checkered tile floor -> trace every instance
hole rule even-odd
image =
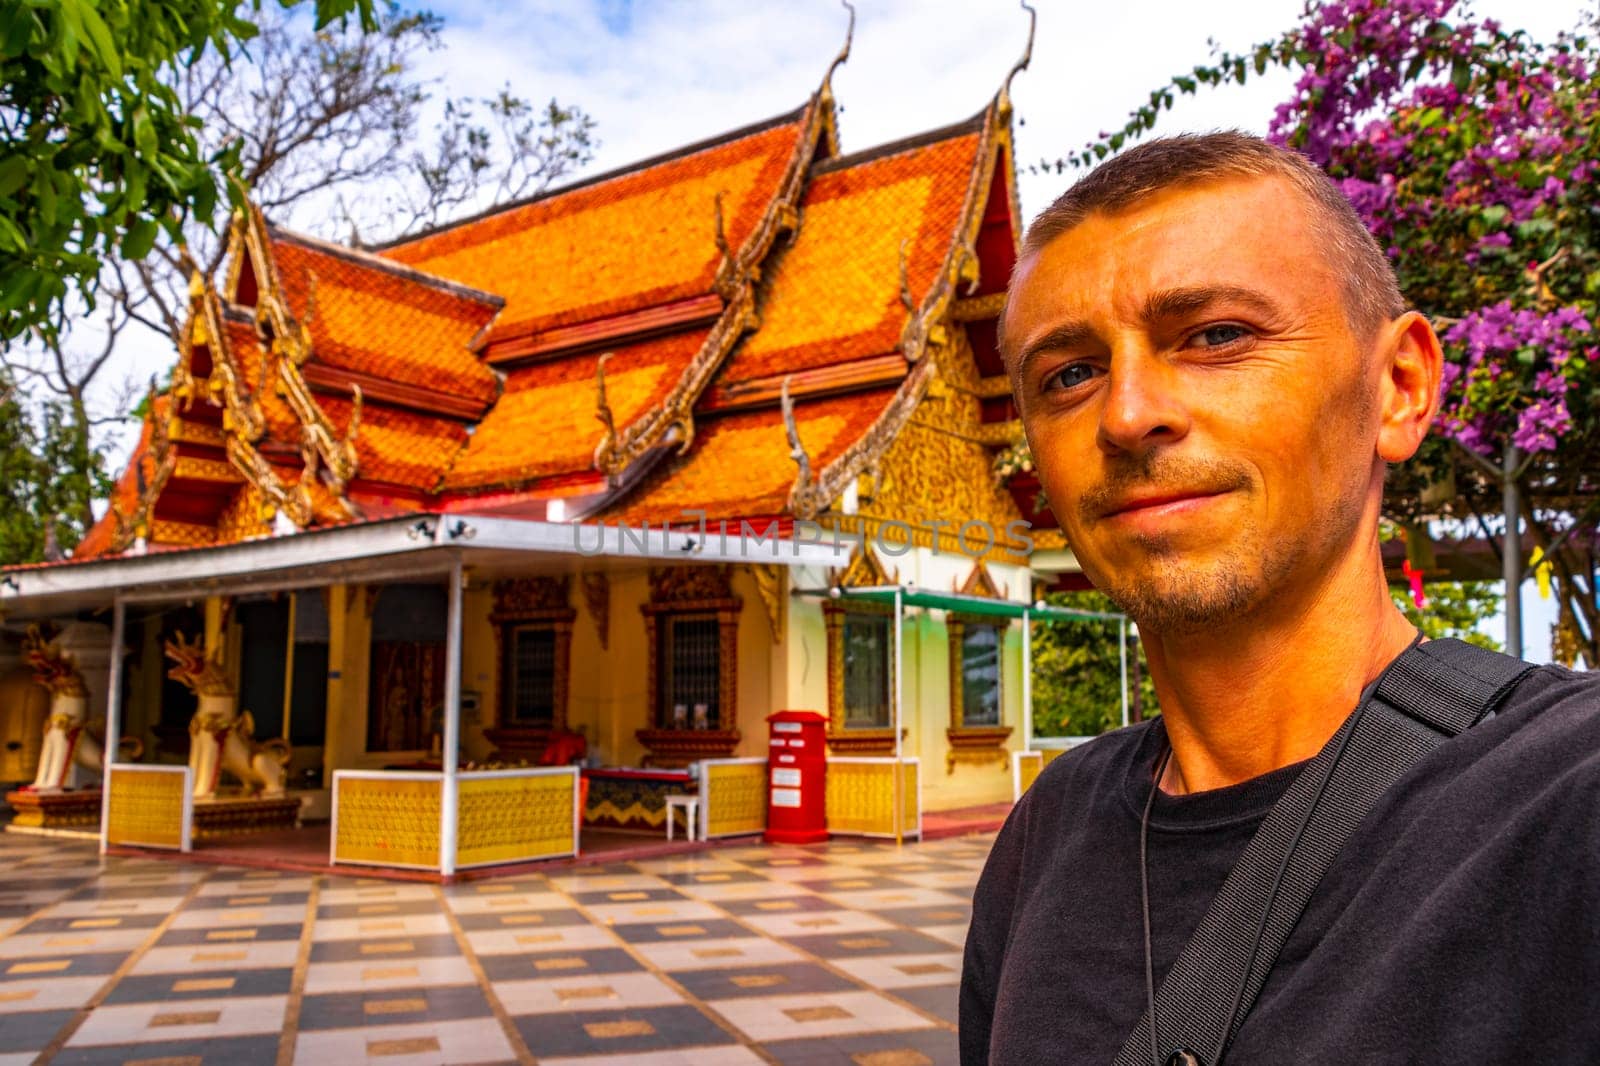
[[[956,1062],[956,988],[973,887],[992,837],[969,837],[905,846],[846,841],[805,848],[742,846],[649,861],[557,868],[546,874],[449,886],[299,875],[115,857],[101,864],[93,846],[0,833],[0,1066],[31,1063],[255,1066],[520,1062],[716,1066],[759,1062],[891,1066]]]

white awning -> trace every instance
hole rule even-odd
[[[43,617],[109,606],[116,597],[128,603],[166,601],[348,583],[390,581],[444,575],[457,560],[482,573],[550,574],[641,569],[653,563],[847,566],[851,545],[766,537],[746,538],[720,532],[590,523],[556,523],[492,516],[420,514],[207,547],[156,550],[149,553],[0,570],[0,614],[11,619]]]

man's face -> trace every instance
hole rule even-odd
[[[1085,573],[1144,627],[1171,634],[1199,630],[1250,611],[1281,593],[1311,589],[1360,538],[1363,511],[1382,479],[1375,449],[1379,423],[1373,362],[1347,318],[1341,281],[1323,255],[1304,200],[1286,181],[1273,177],[1232,179],[1166,190],[1129,211],[1091,216],[1018,265],[1004,322],[1007,357],[1025,427],[1048,499]]]

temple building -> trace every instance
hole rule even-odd
[[[67,563],[9,569],[0,602],[8,620],[112,621],[127,654],[88,690],[109,695],[121,736],[142,740],[145,763],[220,774],[191,756],[202,667],[167,668],[196,639],[261,741],[278,737],[286,791],[326,797],[341,772],[352,782],[342,816],[308,798],[308,817],[356,817],[360,782],[420,781],[582,760],[590,770],[583,823],[661,827],[662,799],[690,766],[766,769],[769,713],[799,709],[823,714],[831,775],[898,759],[915,763],[905,816],[1011,799],[1015,752],[1027,746],[1026,618],[1040,581],[1071,558],[1033,494],[996,481],[995,457],[1022,438],[996,342],[996,322],[1020,238],[1008,89],[958,124],[861,151],[842,152],[830,72],[811,97],[779,117],[377,248],[350,248],[283,229],[254,209],[235,217],[222,278],[195,277],[171,383],[150,398],[141,437],[102,519]],[[451,778],[427,809],[460,807],[463,856],[470,792]],[[761,783],[741,803],[765,802]]]

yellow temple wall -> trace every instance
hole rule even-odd
[[[764,757],[768,750],[767,715],[782,708],[773,704],[773,634],[766,607],[754,579],[744,566],[734,568],[731,577],[732,590],[742,601],[737,634],[737,688],[736,723],[741,735],[733,757]]]
[[[592,752],[606,765],[639,766],[647,752],[633,734],[648,724],[650,695],[647,690],[647,650],[644,620],[639,608],[649,599],[646,573],[610,574],[606,625],[607,643],[601,647],[598,625],[577,588],[573,597],[578,613],[573,632],[568,724],[586,735]]]

